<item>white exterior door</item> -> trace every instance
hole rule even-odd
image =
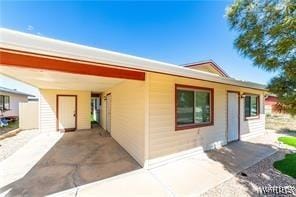
[[[64,131],[75,130],[76,128],[76,96],[58,96],[58,129]]]
[[[235,141],[239,139],[239,94],[235,92],[228,92],[228,107],[227,111],[228,121],[227,125],[228,125],[227,137],[228,142]]]
[[[109,94],[107,95],[106,106],[106,129],[110,134],[111,132],[111,94]]]

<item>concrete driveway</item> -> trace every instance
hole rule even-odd
[[[105,135],[105,133],[98,129],[80,131],[61,134],[54,132],[47,134],[42,134],[33,139],[33,140],[19,151],[0,164],[0,187],[1,192],[5,192],[7,196],[14,196],[18,195],[27,196],[43,196],[49,194],[58,192],[89,183],[138,169],[140,168],[139,164],[112,138]]]
[[[62,135],[53,132],[53,133],[41,135],[35,138],[21,150],[16,153],[9,158],[0,163],[0,176],[7,179],[0,179],[0,196],[3,195],[13,196],[17,195],[40,196],[46,195],[59,196],[179,196],[198,195],[234,176],[237,173],[249,167],[270,155],[277,150],[276,146],[272,143],[274,139],[269,136],[260,137],[254,140],[235,142],[228,145],[221,149],[213,151],[172,162],[156,168],[148,170],[142,169],[111,137],[103,137],[92,131],[81,131]]]

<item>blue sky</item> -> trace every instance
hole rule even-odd
[[[232,1],[223,1],[167,2],[169,1],[159,2],[155,1],[149,2],[137,2],[133,1],[127,2],[119,1],[115,2],[99,1],[66,1],[62,2],[54,1],[44,1],[40,2],[34,1],[1,1],[0,20],[2,27],[58,39],[96,47],[176,64],[183,64],[198,61],[212,59],[218,64],[231,76],[238,79],[247,80],[266,84],[275,73],[269,73],[253,66],[251,61],[239,55],[237,51],[233,46],[236,33],[230,30],[225,17],[225,9]],[[24,87],[2,78],[1,85],[5,85],[25,91],[31,91],[29,87]]]

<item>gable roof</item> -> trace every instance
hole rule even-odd
[[[22,95],[26,96],[30,96],[35,97],[33,95],[22,92],[19,91],[15,89],[11,89],[3,87],[0,86],[0,92],[4,92],[12,94]]]
[[[0,51],[5,52],[6,50],[15,51],[18,53],[23,52],[67,59],[92,63],[101,63],[115,67],[151,72],[159,73],[183,77],[187,78],[196,79],[213,82],[232,85],[241,87],[245,87],[262,90],[265,90],[265,85],[260,84],[247,81],[235,80],[237,79],[223,77],[207,72],[192,69],[173,64],[143,58],[119,53],[72,43],[25,33],[20,32],[3,28],[0,28]],[[1,65],[1,58],[0,63]]]
[[[216,74],[220,76],[230,78],[230,76],[217,64],[212,60],[207,60],[205,61],[195,62],[187,64],[181,65],[188,68],[195,69],[212,73]]]

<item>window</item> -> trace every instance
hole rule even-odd
[[[246,95],[245,98],[245,118],[254,117],[258,116],[259,114],[259,95]]]
[[[212,125],[213,123],[213,109],[212,111],[213,103],[213,89],[188,86],[180,85],[176,85],[176,130],[205,126]]]
[[[8,96],[0,95],[0,110],[4,111],[5,110],[9,110],[10,108],[10,97]]]
[[[177,104],[177,112],[178,116],[177,117],[177,121],[178,125],[180,125],[193,124],[194,122],[194,93],[193,91],[183,90],[177,90],[178,103]]]

